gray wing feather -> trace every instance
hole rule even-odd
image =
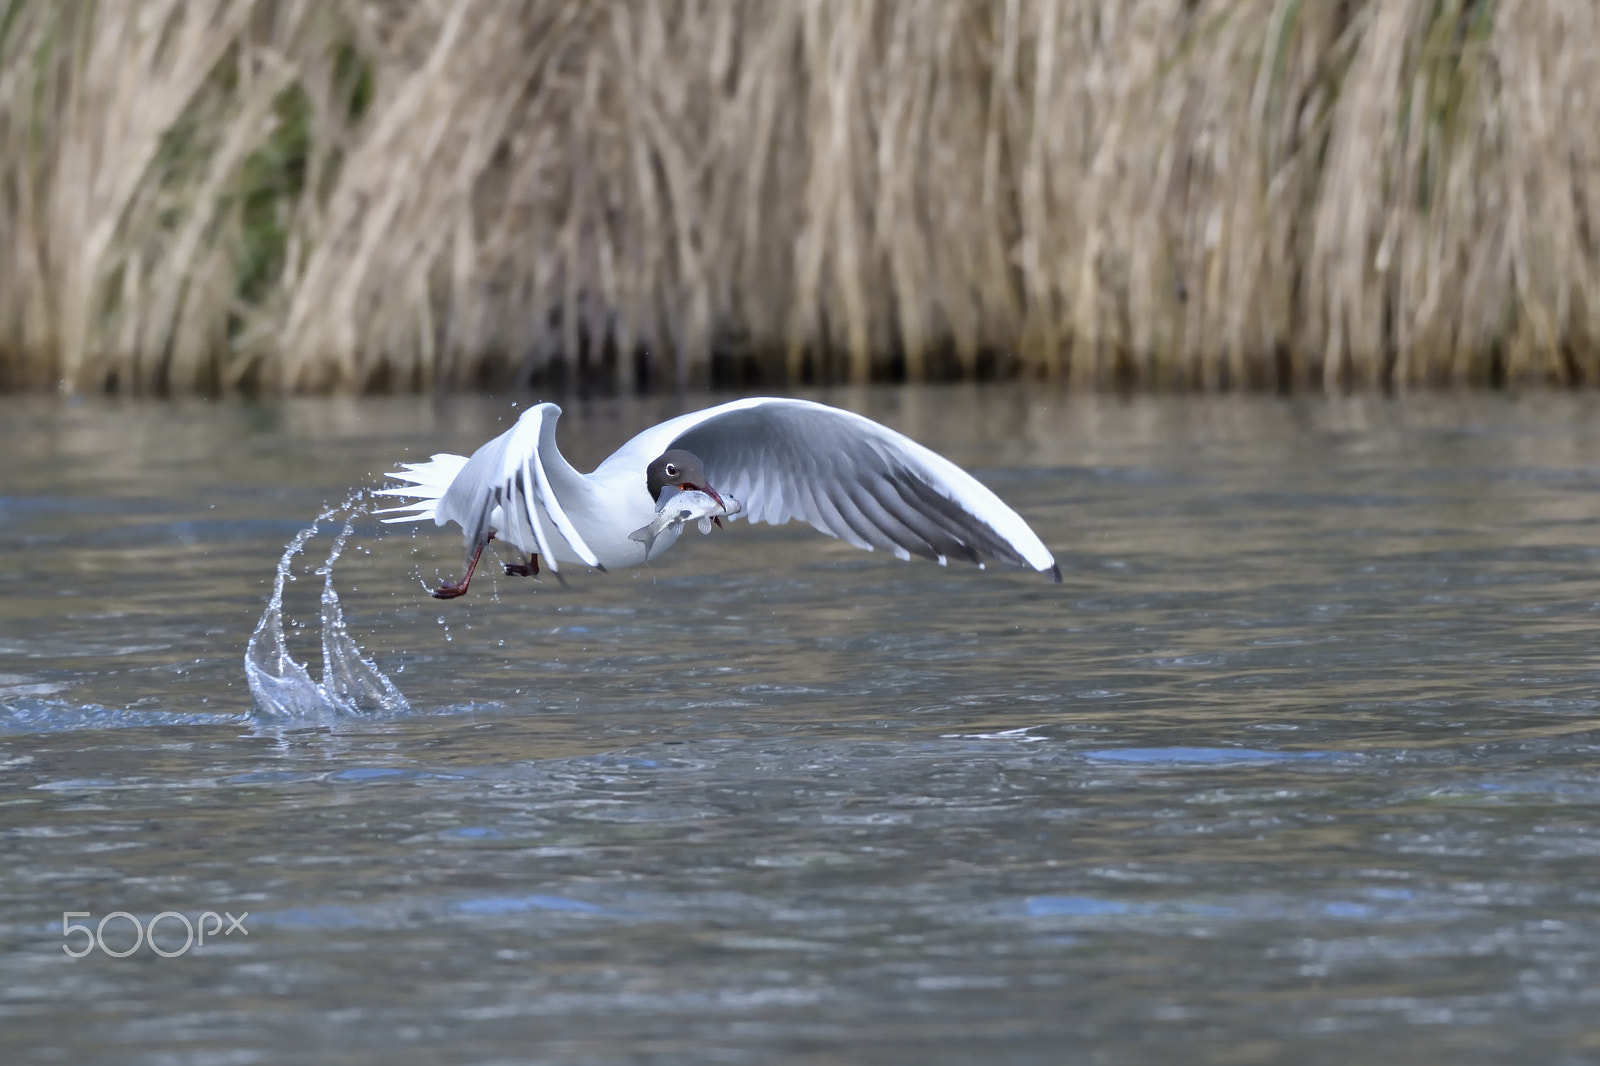
[[[1054,559],[1022,519],[970,475],[910,439],[865,418],[827,406],[796,400],[776,400],[717,413],[684,430],[670,444],[700,456],[712,486],[743,501],[748,520],[778,524],[798,518],[820,531],[863,548],[888,550],[902,558],[915,555],[943,562],[947,557],[978,563],[990,560],[1056,573]]]

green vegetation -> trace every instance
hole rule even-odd
[[[467,0],[441,5],[412,0],[0,0],[0,388],[199,392],[406,389],[540,379],[555,369],[617,381],[1062,376],[1085,386],[1372,388],[1468,383],[1600,381],[1600,254],[1590,213],[1600,201],[1599,10],[1592,5],[1471,0],[1181,0],[699,3],[688,0]]]

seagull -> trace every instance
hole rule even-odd
[[[725,508],[724,515],[777,525],[796,519],[865,550],[882,549],[905,561],[916,555],[945,565],[952,558],[982,566],[989,561],[1033,569],[1061,582],[1061,572],[1050,551],[1017,513],[962,468],[909,438],[864,416],[816,402],[789,398],[745,398],[672,418],[637,434],[588,474],[578,473],[560,453],[554,436],[561,408],[548,402],[529,407],[511,428],[484,444],[470,457],[442,453],[385,475],[405,484],[376,492],[412,502],[380,510],[385,522],[456,522],[465,533],[465,576],[430,591],[443,600],[464,595],[485,546],[495,538],[527,554],[528,562],[504,564],[507,575],[537,575],[540,558],[559,579],[560,563],[581,564],[601,571],[642,565],[676,542],[683,524],[662,533],[651,548],[629,535],[651,523],[677,492],[701,491]]]

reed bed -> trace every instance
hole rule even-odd
[[[0,388],[190,392],[349,392],[539,382],[560,374],[621,383],[760,380],[783,382],[1030,375],[1082,384],[1194,388],[1401,388],[1448,383],[1600,382],[1600,262],[1591,212],[1600,202],[1600,12],[1590,0],[1124,0],[733,3],[721,0],[0,0]]]

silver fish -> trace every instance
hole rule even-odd
[[[663,503],[650,523],[628,534],[630,539],[644,544],[647,560],[657,538],[668,530],[677,529],[687,522],[697,520],[701,534],[709,534],[715,519],[740,513],[743,509],[741,502],[731,496],[723,496],[721,502],[704,492],[697,490],[684,490],[676,493]]]

